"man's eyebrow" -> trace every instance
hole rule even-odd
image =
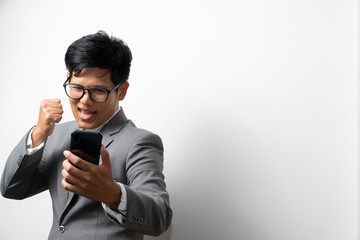
[[[93,86],[90,87],[92,88],[99,88],[108,89],[107,86],[97,85]]]

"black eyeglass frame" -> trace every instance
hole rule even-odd
[[[77,100],[82,98],[85,94],[85,90],[87,90],[90,98],[92,101],[100,103],[106,102],[108,98],[110,93],[114,90],[118,89],[122,83],[122,82],[118,84],[111,89],[109,90],[103,87],[94,87],[86,88],[79,84],[71,83],[69,82],[70,78],[67,78],[63,85],[66,95],[70,98],[75,99]],[[100,101],[94,100],[91,93],[90,89],[99,89],[103,90],[107,92],[107,95],[104,101]],[[81,96],[79,97],[71,97],[66,90],[66,86],[68,86],[69,85],[77,86],[81,88],[82,88],[83,92]]]

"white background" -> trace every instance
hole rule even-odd
[[[74,40],[101,29],[126,41],[132,50],[134,57],[128,94],[122,105],[127,115],[140,127],[159,133],[165,144],[165,174],[174,214],[172,227],[158,239],[167,240],[218,240],[222,239],[267,240],[356,240],[358,233],[358,172],[357,168],[358,132],[357,114],[358,110],[358,3],[354,0],[247,0],[117,1],[0,0],[0,102],[2,135],[0,142],[0,166],[2,170],[9,152],[30,127],[36,123],[39,105],[42,98],[62,98],[65,112],[63,121],[72,120],[72,115],[62,88],[66,73],[63,59],[66,49]],[[0,240],[46,239],[52,220],[50,196],[47,192],[22,201],[0,198]]]

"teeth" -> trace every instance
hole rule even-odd
[[[94,114],[94,112],[92,111],[83,110],[79,109],[79,113],[81,118],[84,120],[90,119]]]
[[[86,115],[92,114],[94,112],[82,110],[81,112]]]

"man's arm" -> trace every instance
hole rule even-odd
[[[5,197],[15,199],[23,199],[45,190],[46,186],[43,182],[43,178],[45,174],[41,162],[43,152],[43,148],[30,155],[27,154],[27,150],[26,146],[29,133],[27,133],[15,147],[9,156],[2,174],[1,183],[1,194]]]
[[[45,173],[44,166],[41,165],[41,160],[43,152],[43,148],[40,149],[29,155],[27,149],[27,139],[31,139],[32,143],[32,148],[37,147],[45,141],[53,132],[55,127],[55,123],[58,123],[62,118],[63,111],[60,99],[49,99],[41,101],[38,120],[35,128],[28,132],[13,150],[8,159],[1,178],[1,192],[4,197],[18,199],[22,199],[33,195],[47,189],[43,181]]]
[[[129,182],[128,186],[125,186],[127,194],[127,212],[124,227],[150,235],[157,236],[164,232],[170,226],[172,218],[172,211],[170,207],[169,197],[164,179],[163,170],[163,145],[160,137],[152,133],[147,133],[138,138],[134,143],[129,152],[127,162],[127,177]]]

